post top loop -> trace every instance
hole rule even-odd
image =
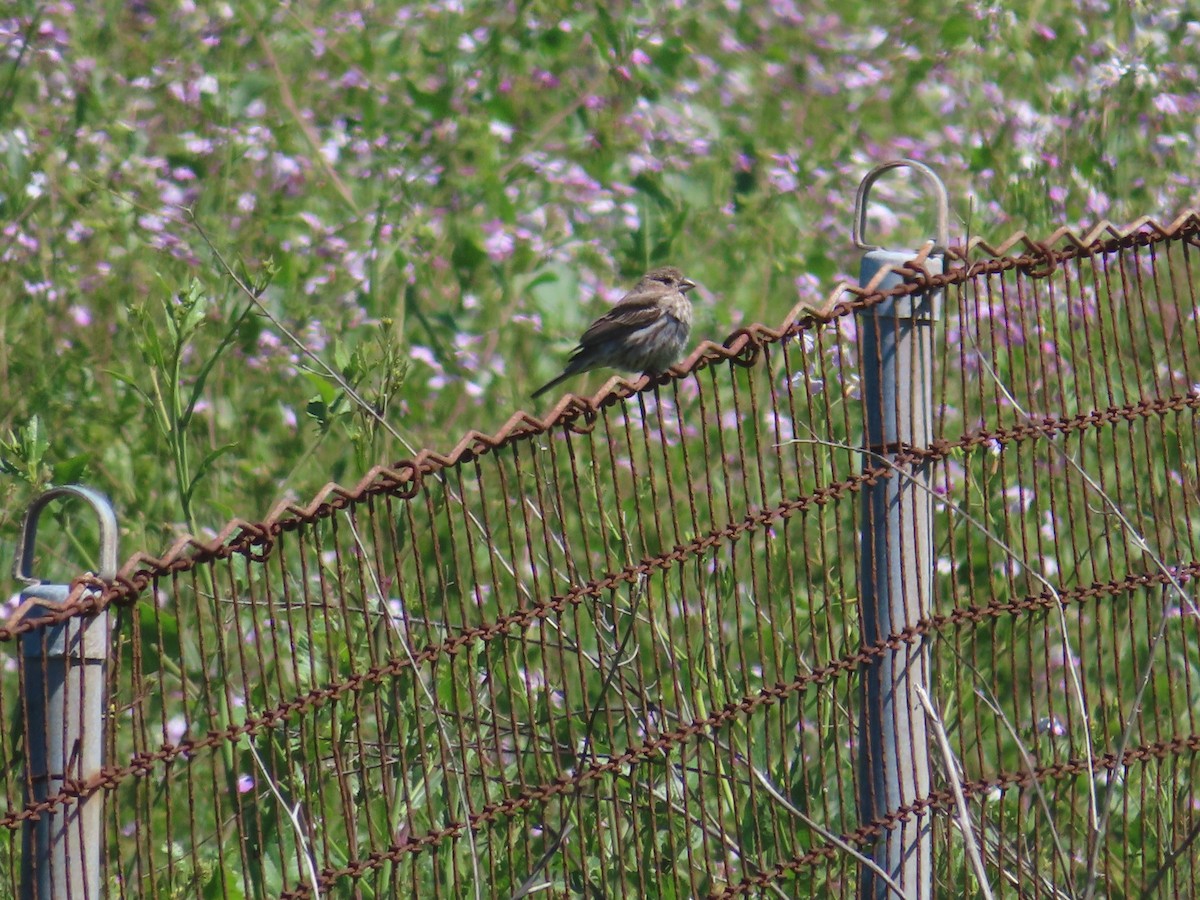
[[[67,497],[81,499],[89,505],[96,514],[99,521],[99,571],[96,576],[108,582],[115,578],[118,564],[117,551],[118,530],[116,514],[107,498],[93,489],[80,485],[67,485],[47,489],[31,503],[25,513],[13,568],[13,575],[15,579],[26,584],[41,584],[41,580],[31,574],[34,558],[38,520],[42,512],[52,500]]]
[[[852,229],[852,240],[855,247],[867,251],[881,249],[878,245],[865,243],[867,212],[867,201],[870,190],[878,179],[886,172],[896,168],[910,168],[923,177],[931,191],[936,208],[936,219],[935,252],[945,251],[949,240],[949,226],[948,195],[944,184],[934,170],[919,161],[905,158],[891,160],[877,166],[870,170],[859,185],[855,200],[855,208]]]

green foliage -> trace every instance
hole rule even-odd
[[[998,239],[1018,226],[1038,235],[1061,223],[1173,213],[1188,196],[1184,106],[1195,85],[1185,16],[1118,5],[1111,15],[1060,4],[875,9],[701,6],[617,13],[565,5],[381,8],[360,12],[244,6],[155,13],[112,2],[83,14],[31,7],[13,30],[30,41],[5,67],[0,220],[7,222],[2,323],[11,340],[0,374],[0,426],[16,434],[37,415],[59,471],[20,470],[27,484],[85,476],[121,501],[130,540],[151,549],[180,529],[263,513],[282,492],[305,497],[331,477],[353,481],[375,462],[397,458],[473,427],[492,428],[558,365],[580,328],[646,267],[671,260],[700,282],[698,337],[719,338],[742,320],[778,321],[797,299],[798,278],[819,296],[854,265],[845,238],[854,183],[871,163],[904,152],[932,160],[947,180],[963,227]],[[900,216],[877,225],[904,241],[914,233],[901,188],[883,188],[880,200]],[[306,354],[311,351],[365,397],[365,408]]]
[[[232,516],[256,520],[284,496],[305,501],[328,480],[352,484],[373,466],[453,444],[470,428],[492,432],[558,367],[581,329],[647,267],[671,261],[698,281],[696,339],[718,339],[751,320],[776,325],[799,300],[817,302],[857,264],[847,238],[855,184],[870,166],[906,154],[934,164],[951,189],[956,236],[1032,234],[1149,214],[1166,220],[1195,199],[1196,29],[1176,5],[1051,3],[963,4],[728,3],[581,5],[539,0],[514,4],[133,4],[106,0],[84,5],[17,3],[4,22],[8,49],[0,73],[0,550],[11,550],[24,501],[47,486],[82,480],[112,496],[121,512],[123,553],[159,551],[182,533],[211,534]],[[547,817],[582,834],[578,860],[549,872],[556,891],[579,894],[638,874],[639,849],[671,847],[676,869],[654,876],[662,898],[721,887],[693,882],[687,850],[709,839],[671,805],[684,790],[718,792],[733,756],[767,765],[767,719],[730,726],[688,774],[665,763],[633,832],[616,847],[594,807],[549,804]],[[142,597],[118,659],[159,682],[150,713],[183,696],[193,734],[224,728],[247,715],[222,692],[198,700],[233,648],[205,646],[187,616],[211,616],[209,635],[245,623],[210,599],[248,591],[256,576],[239,571],[231,589],[206,571],[171,609]],[[699,716],[797,671],[798,660],[761,674],[779,637],[756,618],[721,624],[688,613],[677,621],[634,616],[626,609],[582,620],[579,639],[593,653],[623,629],[686,660],[688,646],[706,650],[661,696]],[[242,846],[252,883],[218,863],[218,846],[168,848],[174,869],[152,875],[162,896],[271,897],[298,853],[281,806],[260,791],[240,807],[238,777],[258,770],[245,743],[212,762],[213,819],[254,812],[256,833],[285,834],[278,846]],[[443,739],[413,709],[430,700],[402,678],[376,696],[380,733],[399,744],[385,765],[403,803],[389,806],[359,782],[354,797],[386,845],[402,827],[432,828],[458,816],[459,786],[418,764]],[[347,678],[398,649],[384,626],[357,631],[332,617],[271,638],[289,654],[249,673],[248,707],[268,703],[267,685],[299,691]],[[839,698],[811,691],[774,719],[775,733],[799,733],[801,750],[775,776],[797,806],[824,794],[827,809],[853,811],[850,778],[831,785],[834,733]],[[548,691],[477,694],[485,676],[514,680],[509,647],[480,644],[428,678],[433,699],[458,711],[491,698],[516,722],[550,721]],[[308,744],[284,728],[256,735],[254,748],[281,782],[302,780],[301,758],[328,760],[356,724],[354,707],[321,708]],[[994,457],[984,450],[955,457],[967,506],[984,525],[1038,547],[1038,520],[1009,512]],[[628,563],[630,526],[651,488],[636,483],[622,506],[583,476],[603,520],[588,525],[604,562]],[[951,582],[1018,594],[1042,589],[1034,578],[1009,575],[986,537],[970,532]],[[929,226],[909,184],[881,184],[872,227],[880,242],[913,243]],[[1083,524],[1062,526],[1059,579],[1080,578],[1113,561]],[[466,847],[429,852],[410,882],[448,897],[469,867]],[[766,833],[748,805],[734,823],[747,853],[803,854],[813,836]],[[518,595],[479,600],[424,558],[418,575],[447,605],[479,602],[479,615],[509,612]],[[725,605],[746,594],[745,574],[719,560],[685,577]],[[1001,381],[1035,365],[1041,344],[990,347]],[[1016,743],[1042,740],[1023,731],[989,744],[989,763],[1020,767]],[[1027,635],[1003,624],[972,639],[985,658]],[[841,416],[851,386],[822,385],[813,416]],[[579,731],[557,714],[556,764],[573,766]],[[1168,520],[1170,483],[1158,471],[1139,502]],[[1091,471],[1120,458],[1122,447],[1109,435],[1081,456]],[[555,699],[576,710],[602,688],[596,672]],[[823,517],[805,520],[813,542],[837,547],[840,525]],[[408,536],[400,519],[394,543],[414,555],[450,530]],[[1088,403],[1027,385],[1033,398],[1070,415]],[[1166,473],[1183,468],[1180,440],[1156,442]],[[518,664],[553,676],[555,663],[530,644]],[[848,454],[812,449],[811,471],[837,470]],[[1111,381],[1105,402],[1131,402],[1141,382]],[[792,875],[779,884],[796,896],[833,889]],[[502,777],[546,777],[516,753]],[[1061,472],[1045,461],[1028,486],[1041,494]],[[758,434],[714,436],[720,459]],[[1016,683],[1028,674],[1003,658],[989,677]],[[849,652],[854,633],[830,633],[824,654]],[[984,699],[966,696],[948,716],[979,716]],[[1063,820],[1082,821],[1079,793],[1061,800]],[[516,890],[524,873],[493,870],[499,889]],[[736,473],[710,472],[717,497],[736,483]],[[1166,343],[1172,332],[1151,315],[1143,333]],[[657,603],[686,604],[686,590],[660,589]],[[1137,672],[1129,659],[1101,678],[1131,680]],[[362,895],[388,896],[390,867]],[[481,567],[492,562],[480,545],[460,551]],[[656,554],[672,541],[656,534],[640,550]],[[1068,336],[1072,319],[1061,310],[1048,316]],[[591,390],[605,377],[597,373],[567,386]],[[1006,797],[1000,815],[1020,821],[1018,804]],[[715,515],[704,496],[693,498],[699,517]],[[546,848],[523,836],[530,859]]]

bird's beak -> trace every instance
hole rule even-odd
[[[695,288],[696,284],[690,280],[685,278],[680,283],[679,288],[681,292],[685,293]]]

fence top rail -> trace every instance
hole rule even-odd
[[[894,298],[962,284],[979,277],[1017,269],[1031,277],[1047,277],[1062,261],[1170,241],[1186,241],[1200,246],[1200,210],[1188,208],[1166,225],[1146,215],[1123,227],[1104,220],[1082,234],[1063,226],[1041,241],[1020,230],[995,246],[979,236],[944,250],[947,259],[958,263],[935,275],[923,265],[935,246],[930,242],[902,267],[886,266],[865,286],[840,281],[817,309],[804,301],[794,306],[775,328],[756,323],[736,330],[722,342],[703,341],[676,367],[653,380],[643,375],[631,381],[614,376],[589,398],[567,392],[543,418],[519,409],[494,434],[469,430],[448,453],[425,448],[410,459],[372,468],[353,488],[331,482],[322,487],[307,505],[281,500],[262,521],[231,518],[216,536],[207,541],[190,534],[177,539],[160,558],[141,551],[128,558],[110,584],[89,573],[76,577],[60,613],[18,622],[12,619],[0,628],[0,641],[11,640],[24,632],[135,599],[156,578],[189,570],[205,562],[238,554],[262,561],[278,535],[329,516],[373,496],[389,494],[403,498],[416,496],[425,478],[510,444],[560,427],[584,434],[592,429],[600,411],[654,386],[678,381],[721,361],[751,367],[765,347],[787,341],[834,320]],[[890,272],[899,272],[903,282],[891,288],[878,287]]]

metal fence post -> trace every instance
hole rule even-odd
[[[56,625],[34,629],[22,635],[27,803],[38,803],[59,793],[67,783],[83,783],[98,773],[102,767],[105,681],[110,642],[109,613],[105,611],[91,616],[76,616]],[[103,897],[101,873],[102,829],[102,796],[60,803],[23,824],[21,900],[48,900],[52,898],[99,900]],[[47,490],[30,505],[25,516],[13,576],[28,585],[21,593],[20,620],[37,619],[60,609],[69,596],[70,585],[41,583],[32,574],[38,517],[50,501],[68,496],[86,501],[99,517],[100,577],[111,581],[117,568],[117,522],[111,506],[101,494],[77,485]]]
[[[869,645],[926,617],[931,609],[933,562],[931,473],[928,466],[894,462],[898,470],[864,490],[861,541],[861,616],[863,645]],[[865,421],[866,468],[893,462],[902,447],[926,447],[932,439],[932,330],[941,308],[940,291],[885,301],[859,313],[860,360]],[[890,650],[862,666],[860,726],[858,742],[859,812],[864,825],[929,795],[931,779],[926,723],[915,689],[928,683],[928,650],[919,638]],[[932,833],[929,815],[910,816],[880,834],[868,854],[909,899],[926,900],[932,895]],[[917,255],[916,251],[887,251],[862,243],[869,189],[882,172],[898,167],[912,167],[930,182],[938,207],[937,249],[946,247],[948,206],[944,186],[930,169],[911,160],[898,160],[876,167],[863,179],[856,202],[853,243],[866,251],[861,264],[860,283],[866,286],[886,264],[897,268]],[[865,864],[860,870],[860,900],[895,897],[887,882]],[[879,286],[884,289],[903,283],[900,274],[888,273]],[[941,272],[941,258],[932,256],[925,262],[928,272]]]

